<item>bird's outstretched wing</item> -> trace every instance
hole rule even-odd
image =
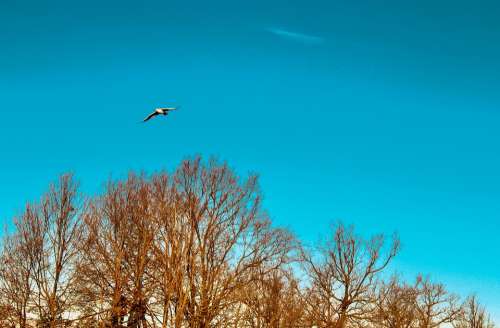
[[[158,110],[161,110],[167,113],[170,111],[172,111],[176,109],[177,108],[171,107],[165,107],[161,108],[158,108]]]
[[[145,122],[149,120],[153,117],[159,114],[156,112],[154,112],[152,113],[146,117],[143,121],[144,122]]]

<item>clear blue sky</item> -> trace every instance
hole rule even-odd
[[[411,276],[419,272],[428,273],[462,295],[475,290],[499,320],[500,316],[500,258],[499,253],[500,187],[500,4],[495,1],[365,1],[356,4],[352,1],[152,1],[26,1],[4,0],[0,2],[0,218],[6,222],[23,208],[24,201],[38,198],[59,172],[74,171],[87,192],[99,190],[110,175],[123,176],[131,169],[151,171],[173,167],[188,155],[220,156],[240,173],[259,172],[267,209],[277,224],[289,226],[306,242],[314,241],[335,218],[354,224],[365,234],[398,231],[404,247],[393,268]],[[180,103],[184,109],[147,125],[137,124],[153,107]]]

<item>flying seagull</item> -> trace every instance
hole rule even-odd
[[[143,122],[145,122],[156,116],[161,115],[168,115],[168,112],[178,109],[180,107],[170,107],[168,108],[156,108],[154,112],[153,112],[144,119]]]

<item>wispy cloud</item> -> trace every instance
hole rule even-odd
[[[269,28],[266,30],[280,37],[291,40],[301,42],[307,44],[319,44],[324,43],[325,39],[321,37],[294,32],[289,31],[284,29],[276,28]]]

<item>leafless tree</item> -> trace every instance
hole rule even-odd
[[[5,241],[2,257],[4,263],[0,270],[0,283],[2,287],[2,292],[10,303],[10,307],[16,314],[16,326],[25,327],[31,322],[36,322],[39,327],[55,327],[62,324],[65,320],[64,315],[68,315],[73,310],[74,300],[76,296],[74,292],[75,280],[74,269],[78,258],[77,247],[81,233],[77,208],[80,204],[78,199],[77,186],[71,175],[63,175],[57,184],[51,186],[49,191],[44,196],[40,204],[28,204],[22,217],[15,222],[17,232]]]
[[[447,291],[443,284],[431,282],[428,277],[418,276],[414,287],[417,293],[416,307],[417,313],[417,328],[432,328],[439,327],[444,324],[450,324],[460,316],[462,312],[462,307],[460,306],[458,296]]]
[[[241,310],[241,318],[238,327],[261,328],[282,328],[305,327],[305,310],[306,304],[304,299],[298,282],[291,271],[286,271],[282,269],[277,269],[265,275],[259,275],[260,278],[251,283],[241,290],[241,299],[244,306]]]
[[[109,182],[105,194],[91,202],[84,216],[85,228],[85,239],[80,249],[83,256],[83,260],[78,269],[80,294],[89,306],[85,308],[85,313],[93,313],[112,327],[119,327],[126,323],[128,327],[134,327],[147,326],[146,314],[148,302],[151,294],[147,271],[150,263],[154,230],[151,225],[151,194],[149,185],[142,176],[130,175],[125,182]]]
[[[397,276],[393,276],[388,282],[381,281],[377,288],[373,304],[374,307],[370,321],[372,325],[376,327],[393,328],[411,328],[416,327],[417,321],[416,305],[417,297],[417,292],[414,287],[405,283],[400,281]]]
[[[494,324],[491,320],[484,307],[478,301],[476,295],[468,296],[463,305],[463,311],[461,314],[453,324],[454,328],[494,328]]]
[[[272,228],[270,222],[260,208],[260,196],[258,192],[256,177],[251,177],[242,183],[226,165],[212,161],[205,165],[197,159],[184,161],[173,177],[171,191],[175,192],[175,197],[171,199],[160,218],[163,236],[157,245],[158,260],[168,272],[160,270],[163,283],[162,290],[166,292],[161,297],[164,303],[171,303],[168,308],[177,328],[184,324],[189,327],[198,328],[226,326],[227,311],[233,308],[236,301],[234,294],[257,278],[254,274],[256,268],[264,268],[268,271],[274,270],[288,261],[288,256],[293,244],[293,237],[285,230]]]
[[[3,241],[3,247],[0,258],[0,326],[18,326],[23,328],[27,327],[27,322],[29,310],[29,302],[32,295],[32,266],[26,252],[26,245],[22,235],[18,233],[12,236],[6,236]],[[30,211],[28,207],[24,216],[29,215]],[[23,237],[29,238],[28,235]]]
[[[0,327],[30,328],[34,327],[135,328],[216,328],[223,327],[246,328],[438,328],[452,325],[456,328],[494,328],[485,310],[473,295],[463,303],[441,285],[421,276],[409,284],[396,277],[386,280],[382,274],[399,250],[399,241],[396,236],[389,241],[381,234],[365,240],[343,224],[335,225],[327,241],[310,250],[301,247],[288,230],[274,227],[263,209],[256,175],[241,179],[224,163],[195,158],[183,161],[175,171],[144,175],[130,174],[127,178],[109,181],[103,192],[83,200],[72,175],[63,175],[38,202],[29,204],[14,225],[15,231],[4,236],[0,250]]]
[[[79,260],[78,247],[82,232],[79,213],[81,209],[81,202],[77,184],[71,175],[62,175],[57,184],[51,186],[49,192],[43,197],[36,213],[25,228],[35,234],[34,242],[30,256],[34,264],[33,269],[33,276],[36,294],[34,302],[38,310],[39,318],[39,326],[55,327],[65,322],[69,318],[64,318],[63,314],[67,316],[72,312],[76,297],[75,290],[76,281],[75,268]]]
[[[367,320],[373,298],[372,292],[380,272],[384,270],[397,253],[399,249],[399,240],[395,237],[386,249],[384,235],[377,235],[368,240],[364,240],[354,233],[353,227],[345,227],[342,223],[333,228],[333,237],[322,245],[314,255],[304,252],[304,259],[305,267],[311,283],[307,299],[309,303],[308,307],[311,323],[319,327],[330,327],[343,328],[349,325],[357,325]]]

